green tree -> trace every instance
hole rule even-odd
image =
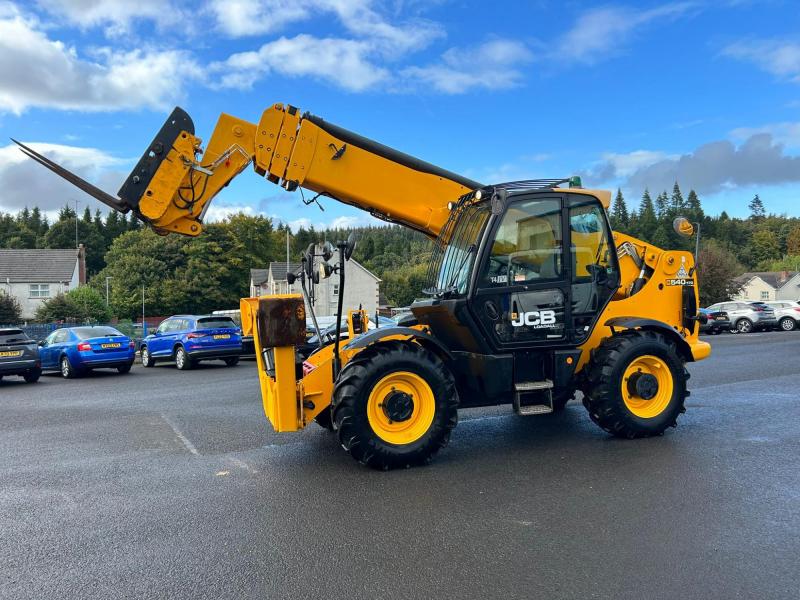
[[[670,199],[670,207],[674,213],[681,212],[685,207],[685,202],[677,180],[674,184],[671,198]]]
[[[770,229],[764,228],[760,228],[753,233],[750,246],[752,261],[756,264],[777,259],[780,255],[780,249],[777,237]]]
[[[637,223],[637,234],[642,240],[647,242],[651,241],[658,227],[658,223],[657,214],[651,196],[646,188],[641,201]]]
[[[617,193],[611,207],[611,212],[610,219],[613,230],[621,230],[627,228],[629,225],[629,213],[621,189],[618,188]]]
[[[698,266],[697,270],[699,282],[700,302],[702,306],[708,306],[717,302],[728,300],[738,293],[741,289],[741,284],[735,281],[735,277],[744,270],[735,258],[730,250],[714,240],[708,240],[703,244],[698,257]]]
[[[766,214],[764,204],[757,193],[748,205],[750,212],[750,218],[753,220],[758,220],[764,218]]]
[[[787,254],[792,255],[800,255],[800,225],[795,225],[789,232],[786,239],[786,250]]]
[[[8,294],[4,291],[0,291],[0,325],[6,325],[17,324],[21,319],[21,308],[19,303],[15,297]]]
[[[97,323],[108,322],[111,318],[111,312],[105,303],[105,298],[96,290],[88,286],[81,286],[70,291],[66,294],[60,294],[42,303],[36,311],[36,319],[43,322],[66,321],[80,323]]]

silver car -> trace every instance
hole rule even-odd
[[[800,326],[800,303],[793,301],[769,301],[763,303],[769,306],[775,311],[775,315],[781,329],[785,331],[792,331]]]
[[[755,330],[778,328],[778,323],[774,310],[770,307],[760,302],[732,301],[717,303],[707,308],[712,311],[722,311],[727,312],[733,327],[732,330],[740,333],[749,333]]]

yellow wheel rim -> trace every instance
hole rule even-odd
[[[375,385],[370,393],[367,404],[367,414],[369,423],[374,433],[385,442],[396,445],[410,444],[423,436],[431,426],[435,413],[435,397],[429,385],[422,377],[410,372],[398,371],[385,376]]]
[[[661,414],[669,405],[673,395],[674,385],[672,374],[668,364],[661,358],[650,355],[644,355],[633,360],[625,371],[621,385],[621,391],[626,407],[636,416],[642,418],[652,418]]]

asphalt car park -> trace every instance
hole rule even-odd
[[[232,368],[212,362],[184,372],[165,362],[147,370],[138,364],[125,376],[99,371],[72,381],[47,373],[33,386],[16,377],[0,382],[0,449],[0,598],[433,598],[796,598],[800,583],[800,461],[797,357],[800,337],[780,331],[710,337],[715,353],[707,360],[689,367],[691,396],[678,427],[662,437],[631,441],[614,440],[591,423],[579,402],[571,402],[563,414],[520,418],[507,407],[463,411],[449,446],[428,467],[383,473],[359,467],[337,445],[332,436],[316,426],[295,434],[275,434],[263,416],[254,364],[247,360]]]

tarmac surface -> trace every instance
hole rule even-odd
[[[582,405],[573,401],[561,415],[517,417],[508,406],[464,411],[449,445],[429,467],[379,473],[359,466],[336,444],[335,437],[315,426],[296,434],[275,434],[262,414],[254,363],[245,361],[232,369],[212,362],[185,373],[166,365],[147,370],[136,364],[130,374],[100,373],[69,381],[48,374],[33,386],[11,377],[0,383],[0,598],[705,598],[798,598],[800,576],[800,331],[713,336],[714,354],[706,361],[692,365],[687,413],[662,437],[631,441],[614,440],[591,423]]]

